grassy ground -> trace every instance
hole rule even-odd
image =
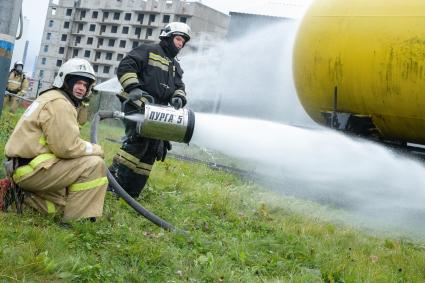
[[[146,207],[180,228],[188,231],[188,235],[165,232],[138,215],[123,202],[108,194],[106,200],[104,217],[96,223],[75,223],[72,229],[64,229],[57,225],[58,219],[46,217],[26,211],[22,217],[11,213],[0,213],[0,282],[266,282],[425,282],[425,247],[421,244],[393,238],[373,237],[349,227],[328,222],[316,216],[315,212],[318,207],[314,204],[274,195],[253,184],[226,173],[211,170],[203,165],[187,163],[170,159],[163,163],[158,163],[140,201]],[[10,127],[3,124],[13,123],[3,116],[0,121],[3,132],[0,137],[3,144]],[[102,141],[109,160],[118,145]],[[100,131],[120,137],[121,131],[114,129],[106,129],[104,125]],[[311,213],[298,213],[300,205]]]

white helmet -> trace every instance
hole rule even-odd
[[[13,70],[19,74],[22,74],[24,66],[23,62],[21,61],[16,61],[14,64]]]
[[[86,98],[90,93],[92,88],[96,80],[94,70],[90,63],[87,60],[79,58],[72,58],[66,62],[59,68],[57,76],[56,76],[52,85],[58,88],[64,88],[64,83],[67,79],[67,77],[73,75],[77,76],[81,76],[89,79],[90,83],[87,89]]]
[[[16,61],[14,64],[14,68],[15,68],[19,65],[21,65],[23,68],[24,65],[22,61]]]
[[[191,29],[187,24],[180,22],[173,22],[169,24],[165,26],[165,27],[161,32],[160,36],[158,37],[161,39],[177,35],[180,35],[184,37],[187,43],[190,39],[191,35]]]

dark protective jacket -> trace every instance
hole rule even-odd
[[[168,56],[160,44],[142,44],[131,51],[120,63],[118,67],[117,74],[119,80],[124,89],[127,93],[135,88],[139,88],[149,93],[155,100],[155,104],[167,105],[173,95],[183,96],[185,99],[185,86],[182,80],[183,71],[175,58]]]

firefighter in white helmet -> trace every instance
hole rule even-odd
[[[83,59],[75,58],[69,60],[61,66],[51,88],[41,93],[21,117],[9,139],[5,147],[5,154],[8,159],[14,162],[13,180],[19,187],[30,194],[24,198],[24,203],[43,213],[62,213],[64,222],[72,220],[87,218],[92,220],[102,215],[105,194],[108,182],[106,175],[106,169],[103,158],[103,151],[100,146],[84,140],[80,137],[79,126],[77,119],[77,110],[85,99],[90,95],[91,89],[95,82],[95,73],[89,62]]]
[[[16,61],[13,68],[9,73],[8,81],[7,85],[6,90],[11,93],[20,96],[25,96],[28,89],[29,83],[23,71],[24,64],[20,61]],[[9,109],[9,112],[14,113],[16,112],[18,105],[18,99],[14,96],[9,95],[5,97],[4,105],[7,105]]]
[[[178,109],[186,105],[186,97],[185,86],[182,80],[183,71],[175,57],[190,39],[191,31],[187,24],[179,22],[173,22],[165,26],[159,36],[160,40],[159,44],[142,44],[131,51],[120,63],[117,70],[117,76],[124,90],[119,96],[122,103],[128,99],[131,100],[123,104],[124,112],[129,113],[136,113],[146,103],[153,103],[163,105],[171,105]],[[120,150],[114,158],[110,170],[122,187],[133,197],[138,197],[146,183],[155,160],[164,161],[167,151],[171,149],[171,143],[167,141],[144,138],[136,133],[136,123],[125,119],[126,138]]]

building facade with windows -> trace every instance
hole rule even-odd
[[[198,2],[179,0],[50,0],[39,54],[36,65],[34,76],[35,80],[33,92],[34,97],[41,91],[50,87],[62,63],[71,58],[77,57],[84,58],[91,62],[96,73],[99,82],[103,82],[114,76],[120,60],[132,49],[142,43],[157,42],[162,28],[168,23],[175,21],[184,22],[192,27],[192,39],[186,50],[197,49],[197,45],[206,38],[215,41],[225,37],[229,22],[229,16],[213,9]]]

